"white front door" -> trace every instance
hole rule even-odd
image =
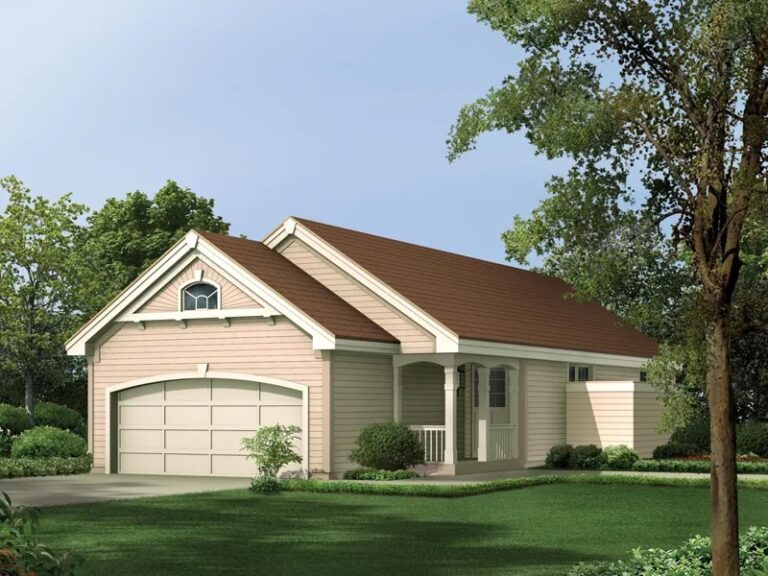
[[[517,425],[517,386],[510,386],[510,371],[505,368],[491,368],[490,373],[489,408],[491,426],[497,425]],[[473,392],[472,401],[472,458],[478,458],[479,428],[478,412],[479,392],[479,378],[476,368],[472,368],[472,388]],[[515,427],[513,443],[517,443],[516,426]],[[514,447],[514,457],[518,456],[517,451]]]

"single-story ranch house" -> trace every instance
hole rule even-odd
[[[191,231],[69,340],[68,354],[87,356],[89,380],[89,443],[97,472],[251,476],[255,469],[240,450],[240,441],[261,426],[279,423],[301,426],[302,469],[312,475],[337,477],[352,466],[348,458],[362,426],[393,419],[409,424],[421,436],[430,470],[451,474],[541,466],[550,447],[559,443],[633,446],[643,457],[666,440],[657,432],[661,407],[641,368],[657,351],[656,342],[624,324],[604,307],[568,298],[569,285],[545,275],[297,218],[289,218],[262,241]]]

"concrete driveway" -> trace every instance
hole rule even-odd
[[[90,473],[81,475],[11,479],[0,480],[0,489],[9,494],[14,504],[20,504],[34,506],[45,506],[96,502],[150,496],[170,495],[242,488],[249,486],[251,480],[247,478],[176,476],[105,474]]]

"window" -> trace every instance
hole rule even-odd
[[[218,288],[210,284],[204,283],[197,283],[187,286],[183,291],[183,310],[194,310],[219,309],[219,293]]]
[[[639,375],[639,381],[642,382],[647,382],[647,371],[645,370],[640,370]]]
[[[581,365],[570,365],[568,373],[568,382],[582,382],[590,380],[590,367]]]
[[[506,369],[502,368],[492,368],[490,371],[490,381],[489,402],[490,408],[502,408],[506,407]]]

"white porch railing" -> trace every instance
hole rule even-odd
[[[411,425],[410,427],[417,435],[424,448],[424,457],[426,463],[444,462],[445,440],[445,425]]]
[[[489,460],[500,460],[517,458],[516,425],[510,424],[492,424],[490,427],[489,450]]]

